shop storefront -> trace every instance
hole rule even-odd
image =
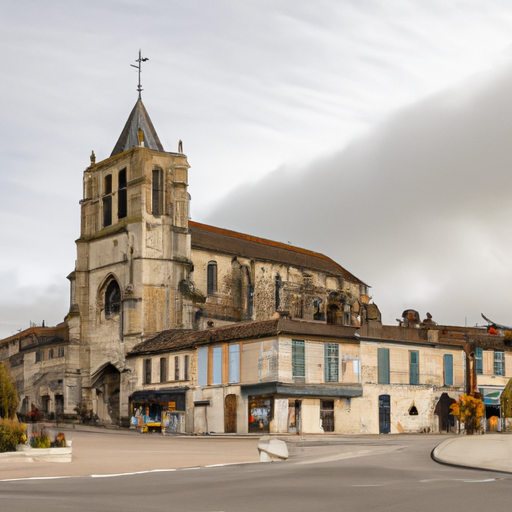
[[[167,388],[167,389],[135,391],[129,398],[129,404],[131,420],[131,428],[137,428],[141,433],[152,432],[160,432],[163,434],[176,434],[185,432],[185,395],[188,388]]]

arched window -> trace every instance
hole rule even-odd
[[[217,292],[217,263],[214,261],[209,261],[207,268],[207,291],[208,295],[212,294]]]
[[[119,286],[116,280],[111,280],[108,285],[105,292],[105,317],[110,318],[114,314],[120,313],[121,301],[121,294]]]

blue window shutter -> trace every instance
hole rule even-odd
[[[480,375],[483,374],[483,349],[480,347],[476,347],[475,351],[476,367],[476,373]]]
[[[208,367],[208,347],[199,347],[198,350],[198,386],[206,386],[208,381],[207,379]]]
[[[222,384],[222,346],[217,346],[213,348],[213,379],[212,384]]]
[[[453,355],[451,354],[445,354],[444,357],[444,385],[447,386],[452,386],[453,384]]]
[[[229,383],[236,383],[240,381],[240,374],[239,367],[240,359],[239,344],[233,344],[229,346]]]
[[[390,376],[389,353],[389,349],[385,348],[378,348],[378,384],[390,384]]]

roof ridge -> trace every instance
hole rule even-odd
[[[189,222],[189,226],[194,227],[217,234],[239,239],[271,246],[311,256],[317,257],[334,265],[341,271],[352,277],[353,279],[362,283],[362,281],[331,258],[321,253],[320,253],[288,244],[246,234],[197,222],[190,220]]]

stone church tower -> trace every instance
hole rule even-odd
[[[84,171],[80,237],[77,241],[77,257],[75,270],[69,277],[71,284],[71,307],[67,320],[70,330],[70,342],[78,354],[83,396],[89,409],[94,409],[101,418],[109,417],[115,422],[120,410],[124,410],[128,399],[122,392],[131,376],[125,367],[125,355],[137,343],[165,329],[192,327],[192,304],[179,290],[186,290],[191,268],[191,248],[188,224],[189,196],[187,189],[189,164],[179,145],[177,153],[164,151],[140,95],[109,158],[97,163],[93,152],[90,166]]]

